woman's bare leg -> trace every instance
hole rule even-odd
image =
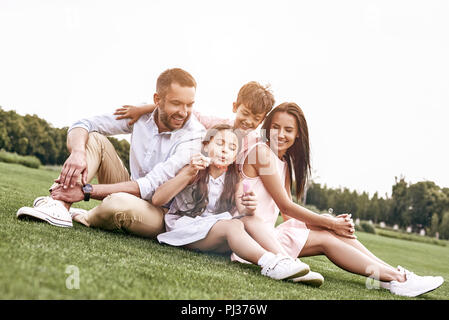
[[[202,251],[206,251],[225,252],[232,251],[242,258],[257,265],[259,260],[267,251],[264,249],[245,231],[243,223],[238,220],[234,219],[232,220],[220,220],[211,228],[206,238],[205,238],[185,246],[191,249],[198,249]]]
[[[265,249],[276,254],[280,253],[286,255],[288,255],[273,233],[274,229],[263,222],[263,220],[256,216],[246,216],[240,219],[243,222],[245,229],[251,237]]]
[[[356,239],[351,239],[337,235],[333,232],[332,235],[352,246],[363,253],[382,264],[383,264],[388,267],[395,269],[395,268],[390,265],[376,256],[364,246],[361,242]],[[313,230],[321,231],[325,229],[314,227],[308,227],[312,230]]]
[[[390,268],[395,269],[395,268],[382,260],[376,256],[370,251],[360,242],[356,239],[351,239],[335,235],[336,237],[357,249],[363,253],[367,255],[378,262]]]
[[[377,261],[344,241],[334,236],[331,232],[322,230],[310,230],[308,238],[304,247],[300,254],[300,257],[310,256],[324,254],[335,264],[346,271],[369,277],[375,272],[379,277],[379,280],[384,281],[390,281],[394,280],[399,281],[405,281],[405,276],[395,269]]]

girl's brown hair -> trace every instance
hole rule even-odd
[[[235,196],[235,188],[239,181],[239,175],[235,161],[229,165],[225,174],[224,188],[215,206],[214,213],[230,212],[232,213],[235,209],[235,205],[236,201]],[[205,210],[209,201],[208,196],[209,166],[204,170],[200,170],[194,182],[195,186],[192,192],[192,203],[194,206],[191,210],[178,212],[179,214],[193,217],[201,215]],[[212,127],[208,130],[204,139],[203,140],[203,146],[202,153],[207,156],[205,153],[204,148],[214,137],[219,131],[230,130],[234,132],[238,138],[239,148],[240,146],[241,136],[238,130],[233,130],[232,126],[224,124],[220,124]]]
[[[274,115],[278,112],[284,112],[293,116],[296,121],[298,131],[298,135],[295,139],[294,143],[287,151],[285,155],[287,162],[292,183],[295,183],[296,193],[298,200],[300,199],[304,192],[305,185],[311,171],[310,160],[310,149],[308,129],[307,123],[303,112],[299,106],[292,102],[285,102],[274,108],[267,116],[262,126],[262,132],[265,132],[264,138],[269,141],[270,135],[270,129]],[[292,179],[292,165],[295,176],[295,182]]]

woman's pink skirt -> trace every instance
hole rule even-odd
[[[297,258],[298,257],[306,242],[310,231],[307,227],[305,223],[296,219],[291,218],[275,227],[274,232],[276,237],[287,253],[287,254],[293,258]],[[231,261],[237,261],[243,263],[251,263],[241,258],[234,253],[231,253]]]
[[[305,223],[296,219],[292,218],[278,225],[275,229],[275,233],[278,240],[284,248],[289,255],[293,258],[297,258],[298,257],[306,242],[310,231],[307,227]]]

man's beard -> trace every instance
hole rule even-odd
[[[165,106],[163,102],[161,102],[158,109],[159,117],[159,119],[164,126],[171,131],[178,130],[176,129],[182,128],[187,121],[189,119],[190,115],[187,116],[184,121],[181,127],[173,127],[170,123],[169,119],[169,115],[165,112]]]

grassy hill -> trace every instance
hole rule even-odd
[[[33,169],[14,164],[0,163],[0,299],[222,299],[365,299],[369,300],[384,299],[410,299],[393,295],[385,290],[370,290],[366,288],[366,278],[343,271],[334,265],[324,256],[301,259],[310,265],[312,270],[322,273],[326,283],[320,288],[272,280],[262,276],[258,267],[232,263],[226,256],[202,254],[159,244],[155,241],[132,236],[119,232],[110,232],[87,228],[75,222],[73,229],[60,228],[34,221],[19,221],[15,215],[20,206],[30,206],[35,197],[46,194],[48,187],[60,172],[47,168]],[[392,265],[401,265],[421,275],[441,275],[447,280],[442,287],[416,299],[449,299],[449,247],[390,238],[359,232],[358,237],[371,251]],[[71,275],[69,266],[75,266],[79,272],[79,289],[69,289],[66,284]],[[88,209],[99,202],[94,201],[89,203],[81,203],[76,206]]]

